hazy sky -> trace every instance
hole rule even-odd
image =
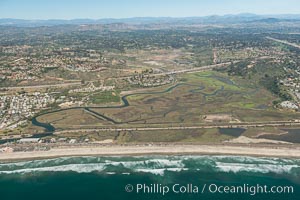
[[[271,14],[300,14],[300,0],[0,0],[0,18],[38,19],[63,19],[86,18],[91,18],[95,19],[104,18],[117,18],[140,17],[179,17],[196,16],[233,14],[242,13]]]

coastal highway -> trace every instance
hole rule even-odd
[[[79,125],[77,129],[65,130],[59,131],[55,131],[54,134],[59,134],[72,132],[92,132],[99,131],[103,132],[122,131],[149,131],[170,130],[188,130],[199,129],[220,128],[239,128],[260,127],[265,127],[292,126],[300,126],[300,122],[290,121],[273,121],[269,122],[249,122],[226,124],[213,124],[209,125],[187,126],[179,126],[157,127],[123,127],[125,128],[117,127],[115,128],[111,127],[107,127],[84,129],[83,129],[79,127],[84,127]]]

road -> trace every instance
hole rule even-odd
[[[81,81],[78,81],[74,82],[67,83],[53,84],[43,85],[27,86],[21,86],[5,87],[0,88],[2,89],[12,90],[17,89],[35,89],[42,88],[59,87],[64,87],[77,85],[81,85]]]
[[[300,45],[294,43],[290,43],[290,42],[284,40],[280,40],[275,38],[269,37],[265,37],[270,40],[271,40],[284,44],[297,48],[299,48],[300,50]]]
[[[158,73],[154,73],[150,75],[152,76],[155,76],[170,75],[178,74],[183,73],[202,72],[201,71],[211,70],[215,68],[221,68],[231,64],[231,62],[227,62],[223,63],[215,64],[211,65],[195,67],[187,69],[178,70],[162,72]],[[114,77],[108,78],[108,80],[119,79],[125,79],[133,77],[131,76],[122,76],[118,77]],[[236,63],[240,61],[238,61],[233,61],[233,63]]]
[[[202,71],[211,70],[215,68],[221,68],[231,64],[231,62],[224,62],[226,63],[215,64],[206,66],[198,67],[187,69],[173,71],[160,73],[156,75],[167,75],[183,73],[195,72]],[[237,62],[239,61],[234,61],[234,63]],[[155,75],[157,74],[152,74]]]
[[[117,128],[107,128],[109,127],[101,128],[82,129],[66,130],[60,131],[56,131],[55,134],[69,133],[72,132],[92,132],[99,131],[103,132],[122,131],[149,131],[170,130],[188,130],[199,129],[220,128],[239,128],[260,127],[264,127],[268,126],[268,127],[289,126],[300,126],[300,122],[284,121],[271,121],[269,122],[251,122],[223,124],[218,125],[218,124],[205,125],[191,126],[178,126],[158,127],[137,127]]]
[[[210,70],[214,68],[224,67],[230,64],[232,62],[225,62],[227,63],[223,63],[205,66],[188,69],[172,71],[170,72],[166,72],[154,74],[152,74],[153,76],[166,75],[177,74],[181,73],[196,72],[201,71]],[[65,87],[77,85],[81,85],[81,81],[78,81],[69,83],[51,84],[44,85],[26,86],[21,86],[5,87],[0,88],[2,89],[12,90],[17,89],[37,89],[42,88],[61,87]],[[112,79],[121,79],[128,78],[131,76],[124,76],[126,77],[109,78]],[[94,81],[90,81],[88,82],[92,82]]]
[[[220,68],[225,67],[231,64],[232,63],[237,63],[241,61],[236,60],[238,61],[228,62],[222,63],[204,66],[191,68],[187,69],[177,70],[164,72],[160,73],[152,74],[153,76],[170,75],[178,74],[183,73],[191,73],[204,71],[211,70],[215,68]],[[21,86],[5,87],[0,88],[2,89],[12,90],[17,89],[37,89],[42,88],[61,87],[65,87],[77,85],[81,85],[81,81],[77,80],[79,81],[67,83],[53,84],[42,85],[28,86]],[[123,79],[132,77],[130,76],[120,76],[122,77],[118,77],[108,78],[109,79]],[[284,43],[289,44],[296,45],[285,41],[278,40],[273,38],[268,37],[266,38],[271,39],[280,42],[286,42]],[[270,58],[269,57],[269,56],[265,57],[261,57],[260,59]],[[297,44],[296,47],[300,48],[299,44],[298,46]],[[90,82],[95,82],[93,81],[87,81]]]

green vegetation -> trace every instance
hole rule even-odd
[[[148,131],[143,131],[135,132],[137,131],[123,132],[120,133],[118,139],[117,137],[117,142],[122,143],[126,142],[127,143],[143,143],[152,142],[175,143],[200,143],[204,144],[211,143],[220,143],[223,141],[230,139],[234,137],[224,135],[219,133],[218,129],[200,129],[196,130],[180,130],[165,131],[163,130],[158,132]]]
[[[229,76],[227,74],[211,71],[213,72],[203,72],[183,74],[181,80],[185,80],[176,87],[168,86],[158,87],[149,89],[149,94],[144,90],[141,94],[137,93],[127,98],[129,102],[130,106],[121,108],[92,108],[93,111],[112,119],[126,127],[162,126],[175,124],[183,126],[191,126],[203,123],[227,123],[232,120],[235,121],[256,122],[258,118],[262,121],[268,121],[285,120],[297,118],[299,114],[291,112],[281,112],[272,107],[272,103],[276,98],[272,93],[266,90],[263,86],[255,87],[256,84],[242,78]],[[102,106],[107,103],[114,102],[120,102],[119,92],[107,92],[109,91],[94,94],[90,96],[90,100],[95,104]],[[70,123],[75,125],[78,120],[72,120],[71,111],[63,111],[70,113],[68,119],[54,117],[60,119],[55,125],[62,128],[61,125]],[[88,123],[89,127],[93,127],[93,125],[97,125],[96,121],[102,125],[111,125],[112,123],[108,121],[98,119],[93,116],[94,119]],[[43,122],[53,114],[49,114],[49,116],[44,115]],[[60,112],[54,114],[58,116]],[[204,114],[207,117],[203,118]]]
[[[281,88],[277,77],[273,77],[266,74],[264,78],[261,79],[260,83],[270,91],[274,94],[280,97],[283,101],[287,100],[291,100],[293,99],[289,93],[282,87]],[[278,101],[274,101],[274,103],[276,102]]]
[[[254,23],[216,26],[216,24],[200,27],[188,24],[181,26],[169,24],[161,29],[159,24],[140,25],[112,24],[77,26],[21,27],[0,27],[0,66],[1,72],[0,87],[20,86],[16,89],[1,88],[1,96],[5,104],[1,112],[6,126],[25,120],[29,122],[13,130],[0,130],[5,135],[43,132],[41,128],[30,125],[29,121],[32,113],[39,114],[38,121],[51,124],[58,130],[69,130],[107,128],[134,128],[211,125],[226,125],[230,126],[234,123],[291,120],[300,119],[299,112],[287,110],[280,106],[282,101],[289,100],[298,106],[297,92],[300,86],[299,73],[299,49],[270,40],[271,37],[299,44],[300,38],[299,34],[287,34],[291,32],[299,32],[299,27],[286,24],[287,29],[271,24],[267,26]],[[93,131],[86,133],[66,133],[64,137],[96,140],[113,139],[118,143],[163,142],[219,143],[232,138],[224,134],[220,134],[217,129],[145,131],[135,131],[122,131],[110,133]],[[253,129],[246,130],[245,135],[256,137],[255,131],[281,133],[278,129]],[[129,105],[117,106],[122,104],[122,94],[126,94]],[[16,109],[10,107],[11,100],[15,101]],[[30,87],[43,85],[46,87]],[[37,98],[27,98],[33,95]],[[42,97],[44,101],[38,102]]]
[[[100,104],[114,102],[120,102],[120,98],[119,93],[118,91],[105,91],[103,92],[97,93],[90,96],[90,101],[94,104]]]
[[[270,63],[269,60],[263,60],[252,63],[248,61],[243,61],[236,64],[232,64],[226,69],[220,71],[225,71],[231,76],[239,76],[248,81],[256,85],[257,87],[262,86],[278,97],[279,97],[281,101],[287,100],[291,100],[293,99],[287,90],[279,84],[279,80],[283,78],[285,73],[284,68],[285,65]],[[275,103],[280,101],[278,100],[274,100]]]

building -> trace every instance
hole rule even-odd
[[[13,148],[9,147],[5,147],[0,149],[0,153],[11,153],[15,150]]]
[[[23,138],[19,140],[19,143],[38,143],[40,140],[40,138]]]
[[[298,106],[294,103],[290,101],[284,101],[283,103],[282,101],[280,105],[284,108],[291,109],[298,109]]]

